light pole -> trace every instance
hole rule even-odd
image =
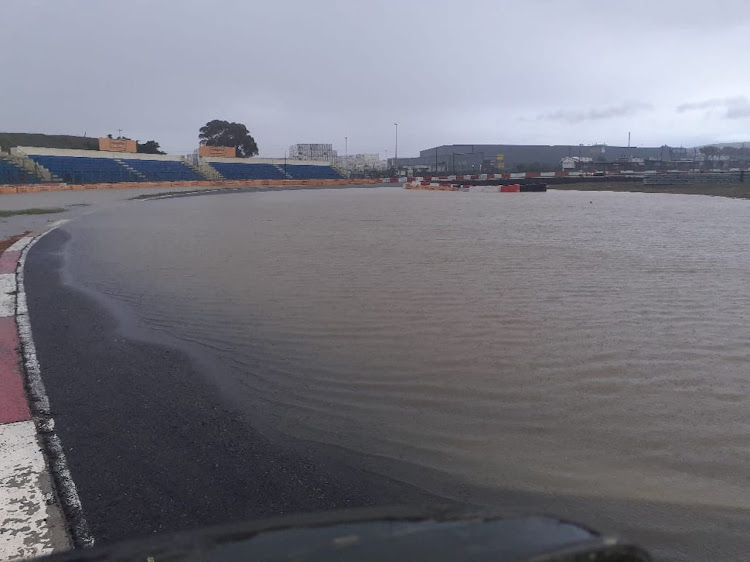
[[[398,123],[394,123],[395,129],[395,143],[394,162],[394,166],[398,171],[398,165],[397,161],[398,155]]]
[[[347,178],[349,174],[348,172],[349,168],[348,157],[348,136],[345,136],[345,169],[347,172]]]

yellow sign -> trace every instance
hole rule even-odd
[[[99,151],[124,152],[135,153],[137,152],[136,141],[128,139],[99,138]]]
[[[199,148],[199,156],[204,157],[217,157],[236,158],[236,148],[234,147],[208,146],[202,145]]]

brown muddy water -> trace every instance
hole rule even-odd
[[[138,202],[85,217],[69,225],[68,270],[71,282],[100,293],[132,313],[137,331],[162,335],[211,357],[216,367],[211,376],[260,429],[329,448],[368,468],[445,496],[529,511],[553,513],[632,537],[651,548],[662,560],[750,560],[750,205],[748,201],[663,194],[556,192],[533,194],[429,193],[382,188],[221,194]]]

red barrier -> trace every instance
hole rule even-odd
[[[520,192],[520,184],[511,184],[509,185],[502,185],[500,189],[501,194],[502,193],[513,193]]]

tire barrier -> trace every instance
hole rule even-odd
[[[528,183],[520,185],[520,192],[547,192],[547,184],[543,183]]]

